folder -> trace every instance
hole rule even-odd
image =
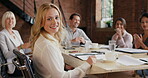
[[[139,49],[127,48],[116,48],[115,51],[121,52],[134,54],[139,53],[148,53],[148,50]]]

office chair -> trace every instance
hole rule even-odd
[[[0,50],[0,74],[2,78],[9,78],[9,76],[7,72],[8,69],[7,64],[8,64],[5,58],[1,49]]]
[[[17,70],[21,70],[24,78],[35,78],[35,75],[31,66],[31,62],[30,61],[26,55],[19,52],[19,51],[15,49],[14,48],[13,53],[18,57],[12,60],[14,61],[12,61],[14,65],[19,69]]]

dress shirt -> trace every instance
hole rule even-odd
[[[61,50],[60,51],[60,46],[58,41],[55,38],[48,34],[48,36],[50,39],[50,40],[45,38],[45,37],[42,36],[44,35],[40,35],[36,42],[35,42],[33,54],[33,63],[35,64],[33,64],[38,77],[41,78],[82,78],[85,74],[86,70],[91,66],[86,62],[80,66],[75,68],[74,70],[66,71],[64,71],[64,61]]]
[[[88,45],[93,42],[91,42],[91,41],[87,36],[83,30],[78,28],[77,27],[76,32],[73,33],[72,29],[68,26],[67,29],[67,33],[68,35],[66,40],[68,40],[69,41],[78,37],[83,37],[84,38],[86,43],[84,44],[88,44]],[[76,42],[72,42],[72,45],[80,45],[80,43]]]
[[[132,35],[125,30],[124,31],[122,38],[120,39],[115,40],[116,41],[116,45],[120,48],[132,48],[133,46],[132,41],[133,43],[133,39]],[[112,41],[113,40],[116,38],[114,37],[118,34],[115,33],[112,37]]]

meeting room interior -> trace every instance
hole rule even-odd
[[[0,0],[0,64],[0,78],[148,78],[148,0]],[[13,65],[15,69],[13,69],[8,65]],[[16,24],[13,27],[9,24]],[[19,71],[21,74],[17,76]],[[10,12],[10,15],[5,15]],[[9,56],[10,53],[14,56]]]

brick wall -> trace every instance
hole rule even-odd
[[[15,28],[13,28],[19,31],[24,42],[28,42],[29,40],[30,33],[30,29],[31,25],[27,23],[19,17],[18,16],[18,15],[14,13],[16,17],[16,23],[17,21]],[[2,16],[6,11],[10,11],[10,9],[6,7],[2,4],[0,2],[0,10],[1,10],[0,14],[0,18],[2,18]],[[1,19],[0,20],[0,30],[4,29],[2,28]]]
[[[82,15],[82,20],[80,26],[86,28],[86,32],[87,34],[93,42],[103,43],[107,43],[108,39],[110,39],[113,34],[115,33],[114,30],[114,29],[107,28],[105,29],[100,29],[96,28],[96,20],[100,19],[100,10],[102,9],[97,9],[97,11],[95,7],[97,6],[100,7],[101,3],[100,5],[101,0],[64,0],[59,0],[61,3],[62,8],[67,22],[68,22],[69,17],[72,13],[76,12]],[[141,31],[139,24],[138,19],[141,13],[147,9],[148,9],[148,0],[132,0],[128,1],[122,0],[114,0],[114,12],[113,16],[114,20],[119,17],[122,17],[126,19],[127,23],[127,31],[131,33],[132,34],[137,33],[135,32],[142,33],[142,29]],[[28,41],[30,33],[30,29],[31,25],[27,23],[15,14],[17,19],[17,24],[15,28],[15,29],[19,30],[21,34],[23,39],[25,42]],[[29,15],[33,17],[34,17],[34,0],[25,0],[25,7],[24,11]],[[9,0],[12,2],[16,5],[21,9],[23,10],[23,0]],[[2,15],[5,11],[10,10],[10,9],[5,6],[4,5],[0,3],[0,11],[1,9],[0,15],[0,19],[1,17],[2,19]],[[53,1],[51,0],[35,0],[37,8],[42,4],[45,3]],[[58,0],[54,0],[54,2],[58,7],[59,5],[59,4]],[[3,27],[0,27],[0,31],[2,28]],[[1,26],[1,22],[0,23]],[[1,21],[1,19],[0,20]]]
[[[62,8],[67,22],[68,23],[69,16],[73,13],[77,12],[78,13],[82,15],[82,20],[80,26],[83,27],[87,27],[89,25],[87,19],[89,14],[87,14],[88,11],[87,6],[89,2],[90,1],[92,0],[59,0],[61,3]],[[34,17],[34,0],[10,0],[10,1],[21,9],[26,13],[32,17]],[[30,29],[31,25],[27,23],[15,14],[17,19],[17,24],[15,28],[13,28],[19,30],[21,34],[24,41],[25,42],[27,42],[29,39],[30,33]],[[2,18],[3,12],[4,14],[7,10],[11,10],[5,6],[1,3],[0,4],[0,8],[1,12],[0,13],[0,17],[1,19]],[[53,0],[35,0],[36,2],[36,7],[38,8],[41,4],[50,2]],[[58,7],[59,5],[59,4],[58,0],[54,0],[54,2]],[[0,31],[1,30],[4,28],[0,27]],[[0,19],[0,21],[2,20]],[[1,22],[0,23],[1,26]],[[24,1],[26,2],[23,2]]]
[[[31,16],[34,17],[34,2],[33,4],[34,0],[9,0],[16,5],[26,13]]]
[[[118,17],[122,17],[126,19],[127,24],[126,29],[128,32],[132,34],[137,33],[142,33],[142,30],[139,24],[138,17],[139,19],[140,14],[144,11],[148,11],[148,0],[129,0],[131,1],[123,0],[114,0],[113,7],[114,11],[113,9],[113,20],[117,19]],[[95,42],[102,43],[106,43],[108,42],[108,38],[109,40],[115,32],[114,33],[114,29],[108,28],[102,29],[98,29],[96,28],[95,32],[92,32],[98,35],[96,36],[93,35],[93,41]]]

